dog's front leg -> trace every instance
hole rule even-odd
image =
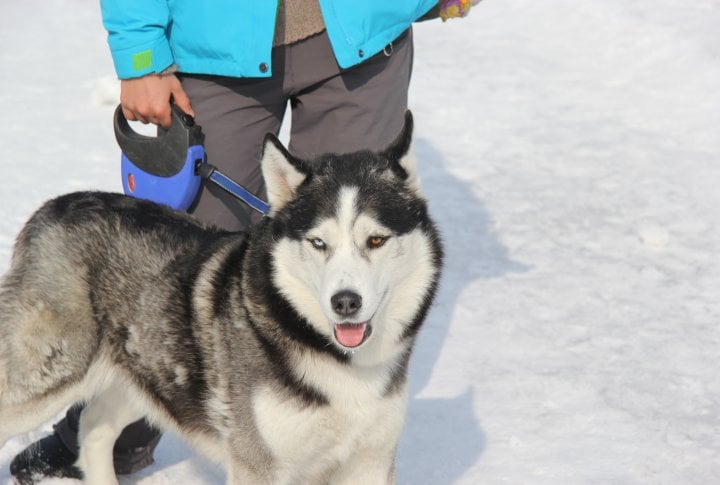
[[[358,485],[365,484],[394,485],[396,482],[396,477],[394,461],[394,452],[390,452],[385,454],[378,454],[376,450],[356,450],[353,455],[335,474],[330,481],[334,485]]]
[[[249,484],[266,485],[271,485],[273,482],[269,476],[265,474],[262,475],[239,463],[232,463],[226,467],[227,475],[226,485],[245,485]]]
[[[77,464],[84,473],[84,482],[89,485],[114,485],[118,484],[113,463],[113,448],[116,440],[126,426],[143,417],[143,414],[127,403],[127,389],[121,390],[119,384],[100,394],[91,400],[83,410],[80,418],[79,431],[80,452]]]

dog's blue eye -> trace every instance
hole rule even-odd
[[[321,250],[325,250],[326,248],[326,244],[322,239],[318,238],[312,238],[308,240],[315,249]]]

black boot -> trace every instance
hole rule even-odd
[[[68,411],[65,418],[54,426],[54,433],[34,443],[17,455],[10,464],[10,472],[19,485],[32,485],[43,478],[52,477],[81,479],[82,475],[81,470],[75,466],[79,452],[77,432],[82,407],[76,406]],[[115,473],[119,475],[134,473],[154,463],[153,454],[162,434],[156,429],[148,425],[143,419],[126,427],[116,442],[113,452]]]
[[[20,485],[32,485],[44,478],[50,477],[82,479],[82,474],[79,468],[74,465],[77,459],[77,454],[69,449],[63,442],[58,433],[54,433],[33,443],[14,458],[10,465],[10,471],[16,482]]]

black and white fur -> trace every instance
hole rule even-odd
[[[302,160],[291,156],[274,136],[267,136],[262,163],[272,212],[247,236],[204,227],[189,217],[151,203],[108,193],[75,193],[52,200],[37,211],[19,234],[10,268],[0,283],[0,444],[47,421],[75,401],[88,402],[80,421],[80,456],[78,462],[87,483],[101,485],[116,483],[112,460],[113,443],[124,426],[146,415],[156,425],[174,430],[193,447],[226,467],[229,484],[382,484],[395,482],[394,459],[406,406],[406,372],[412,346],[433,297],[439,276],[442,254],[439,237],[428,213],[409,150],[413,118],[408,114],[402,135],[382,153],[361,152]]]

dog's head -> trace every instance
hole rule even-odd
[[[408,111],[402,132],[392,144],[381,152],[362,151],[344,155],[327,154],[311,160],[302,160],[291,155],[273,135],[266,137],[262,165],[271,210],[266,230],[271,233],[269,269],[274,290],[292,311],[300,315],[304,328],[286,329],[297,338],[341,356],[352,353],[355,360],[366,354],[381,359],[405,350],[416,333],[432,298],[438,278],[441,256],[439,239],[428,214],[411,150],[412,116]]]

